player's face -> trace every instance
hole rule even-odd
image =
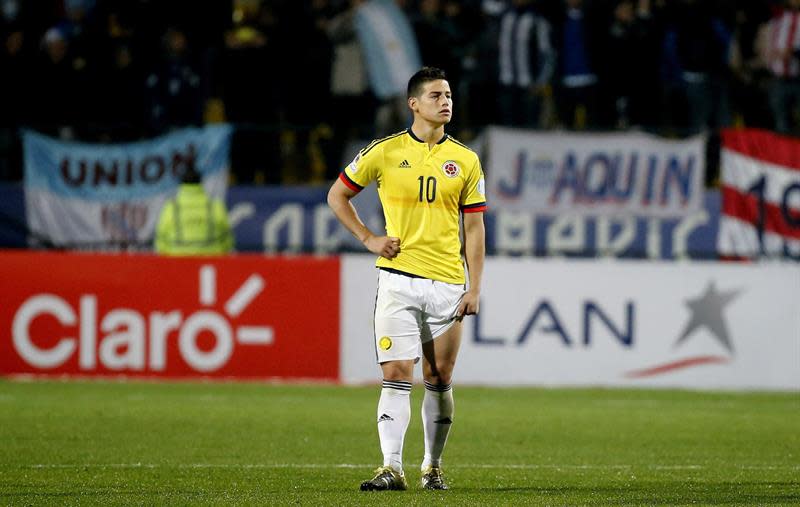
[[[451,119],[453,111],[453,104],[450,87],[448,81],[442,79],[428,82],[423,85],[423,90],[419,97],[412,97],[410,101],[411,109],[418,115],[430,123],[442,125],[448,123]]]

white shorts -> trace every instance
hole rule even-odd
[[[444,333],[454,323],[459,304],[465,293],[465,286],[422,278],[416,278],[379,269],[377,294],[374,321],[376,355],[378,363],[396,360],[411,360],[418,361],[422,355],[422,343],[430,341]]]

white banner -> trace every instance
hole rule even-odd
[[[63,142],[29,131],[23,134],[26,212],[28,224],[34,238],[48,241],[57,246],[100,248],[147,244],[152,240],[158,215],[165,201],[173,196],[178,186],[182,172],[188,167],[193,167],[202,175],[205,189],[213,197],[223,199],[227,188],[231,127],[225,124],[197,129],[184,129],[149,141],[110,145],[97,145]]]
[[[637,215],[661,217],[683,217],[702,209],[705,172],[705,137],[701,136],[681,141],[673,141],[642,133],[611,133],[589,134],[565,133],[543,133],[492,126],[486,134],[488,157],[484,162],[486,169],[488,202],[492,208],[525,211],[546,214]]]
[[[800,390],[800,268],[795,264],[748,265],[721,263],[664,263],[633,261],[583,261],[489,258],[486,263],[479,317],[466,317],[462,344],[455,375],[455,383],[493,385],[543,385],[652,386],[685,388],[776,389]],[[342,269],[341,378],[346,383],[377,382],[381,373],[375,362],[372,325],[376,275],[372,256],[344,256]]]

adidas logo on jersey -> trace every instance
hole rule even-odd
[[[378,423],[386,421],[393,421],[394,419],[390,416],[384,413],[384,414],[381,415],[378,420]]]
[[[409,162],[405,159],[399,164],[398,168],[410,168],[411,166]]]

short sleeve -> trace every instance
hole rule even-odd
[[[341,173],[339,177],[345,185],[355,192],[359,192],[373,181],[377,179],[381,166],[380,161],[381,151],[380,147],[369,145],[358,153],[351,163],[347,165]]]
[[[487,210],[487,204],[485,194],[485,184],[484,175],[479,160],[476,156],[475,162],[468,173],[465,184],[461,197],[460,206],[461,211],[465,213],[476,212],[483,212]]]

